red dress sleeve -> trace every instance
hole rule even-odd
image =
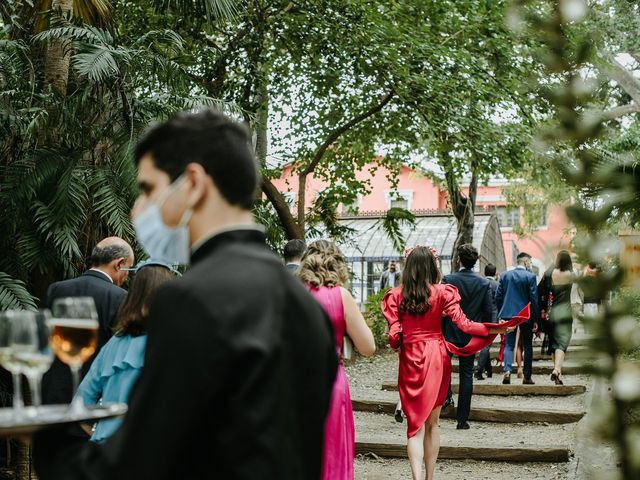
[[[461,329],[465,333],[477,336],[487,336],[489,333],[489,329],[482,323],[473,322],[466,317],[462,311],[460,305],[460,296],[456,287],[448,284],[442,284],[440,291],[442,298],[443,312],[450,317],[457,327]]]
[[[390,290],[386,293],[381,302],[382,313],[388,324],[388,337],[391,348],[395,349],[400,348],[402,331],[402,325],[399,319],[399,308],[401,300],[401,289],[398,287]]]

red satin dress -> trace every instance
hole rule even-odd
[[[454,286],[446,284],[431,285],[428,311],[422,315],[415,315],[399,311],[402,295],[401,286],[389,290],[382,300],[382,312],[389,325],[389,344],[394,349],[400,348],[399,359],[398,388],[403,410],[408,420],[407,438],[412,437],[420,430],[435,407],[443,405],[446,398],[451,374],[451,361],[447,351],[459,355],[470,355],[480,350],[493,341],[496,335],[489,335],[488,324],[478,323],[469,320],[461,310],[459,293]],[[465,347],[457,347],[444,340],[441,325],[443,315],[447,315],[464,332],[474,336]],[[520,314],[510,321],[500,326],[506,327],[516,325],[526,320],[528,316],[528,305]]]

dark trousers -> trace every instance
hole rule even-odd
[[[471,399],[473,391],[473,376],[475,355],[469,356],[459,356],[459,389],[457,407],[457,420],[459,424],[461,424],[467,421],[469,417],[471,403]]]
[[[485,370],[488,374],[492,372],[491,360],[490,355],[490,351],[491,345],[488,346],[481,350],[478,356],[478,360],[477,365],[476,372],[483,373]]]
[[[520,330],[520,335],[522,340],[524,363],[524,379],[531,379],[532,373],[533,350],[532,345],[533,336],[532,327],[528,322],[522,324],[518,327]],[[513,360],[516,335],[516,331],[506,334],[505,340],[504,363],[504,372],[511,372]]]

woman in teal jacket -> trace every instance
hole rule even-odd
[[[127,403],[132,388],[140,375],[143,364],[147,338],[145,325],[150,297],[159,286],[181,274],[167,264],[159,261],[149,260],[140,263],[133,269],[135,276],[128,294],[120,309],[114,335],[100,351],[80,385],[77,395],[81,395],[86,405],[95,405],[99,403]],[[90,440],[97,442],[103,442],[119,428],[122,419],[106,419],[98,422]]]

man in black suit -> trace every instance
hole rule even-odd
[[[460,270],[443,278],[443,283],[454,285],[458,290],[461,297],[460,305],[463,312],[470,320],[477,322],[495,322],[496,320],[489,281],[472,270],[479,257],[476,248],[470,244],[465,244],[458,247]],[[457,429],[469,429],[468,420],[470,409],[473,386],[474,355],[459,357],[459,386],[457,416]],[[459,346],[464,346],[472,337],[458,329],[449,318],[444,318],[443,323],[443,332],[446,340]]]
[[[247,130],[219,113],[207,111],[180,115],[148,131],[135,150],[141,194],[132,213],[138,238],[151,256],[162,260],[191,251],[190,268],[182,277],[161,287],[151,300],[144,368],[130,398],[129,411],[117,433],[102,445],[91,443],[78,450],[65,448],[52,430],[36,436],[36,446],[47,446],[37,463],[39,479],[194,479],[198,478],[243,479],[314,480],[320,477],[324,425],[337,366],[336,347],[328,318],[297,278],[289,274],[279,258],[266,246],[264,230],[255,224],[250,210],[260,181]]]
[[[307,248],[305,242],[299,239],[295,239],[288,241],[283,250],[283,255],[285,263],[286,268],[294,274],[298,269],[302,258]]]
[[[99,328],[98,333],[98,347],[96,354],[111,337],[119,308],[126,295],[126,291],[120,287],[128,277],[128,269],[132,267],[134,260],[133,250],[127,242],[117,237],[109,237],[99,242],[93,250],[89,262],[90,268],[79,277],[54,283],[49,286],[45,303],[46,308],[51,309],[54,300],[64,297],[89,296],[94,299],[98,315]],[[61,362],[56,358],[51,368],[43,377],[43,404],[56,404],[69,403],[72,398],[72,379],[69,367]],[[82,376],[87,372],[93,360],[93,357],[83,365]]]

